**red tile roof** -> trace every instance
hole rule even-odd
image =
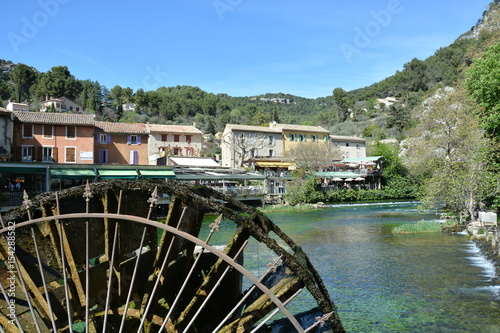
[[[17,121],[22,123],[39,124],[67,125],[81,125],[94,126],[94,116],[90,114],[78,114],[56,113],[37,112],[19,111],[13,111]]]
[[[105,133],[128,134],[149,134],[149,131],[147,125],[142,123],[123,123],[113,122],[95,121],[95,126],[98,131]]]

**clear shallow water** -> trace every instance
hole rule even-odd
[[[436,215],[423,215],[418,212],[415,203],[340,205],[318,210],[299,212],[278,212],[268,214],[276,224],[303,248],[322,277],[335,303],[344,326],[348,332],[500,332],[500,286],[494,266],[482,256],[478,248],[464,235],[440,234],[395,235],[390,232],[392,227],[404,223],[435,219]],[[245,264],[257,277],[264,273],[266,264],[274,260],[275,256],[259,243],[251,241],[245,252]],[[303,295],[289,307],[293,313],[313,307],[316,303],[307,295]],[[234,233],[234,226],[229,222],[222,225],[221,232],[216,234],[211,244],[226,243],[228,234]]]

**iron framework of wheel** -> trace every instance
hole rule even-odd
[[[78,187],[56,193],[46,193],[30,200],[25,192],[22,206],[0,218],[0,258],[4,262],[0,306],[0,332],[263,332],[274,324],[270,322],[277,313],[281,314],[284,329],[300,332],[344,332],[335,308],[318,274],[303,251],[265,215],[255,209],[207,188],[189,186],[171,181],[157,183],[149,181],[137,182],[117,180]],[[245,247],[251,237],[264,244],[276,254],[276,261],[269,264],[265,274],[258,279],[241,264]],[[286,307],[302,290],[307,290],[319,305],[315,317],[298,319]],[[223,248],[209,244],[223,219],[233,221],[237,226],[236,232]],[[205,240],[198,238],[204,215],[209,212],[218,214]],[[165,223],[156,221],[156,207],[160,198],[168,198],[168,212]],[[287,243],[287,250],[277,244],[276,238]],[[243,278],[249,287],[246,291],[241,290]]]

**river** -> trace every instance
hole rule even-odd
[[[393,234],[391,230],[393,226],[416,221],[436,219],[436,215],[420,213],[415,202],[399,203],[333,205],[327,208],[308,211],[268,212],[268,216],[306,252],[322,277],[337,307],[342,322],[347,332],[500,332],[500,285],[494,265],[486,259],[467,235],[439,233],[425,234]],[[252,241],[245,251],[245,266],[258,277],[267,269],[266,264],[272,262],[276,257],[261,244]],[[315,303],[308,294],[300,297],[288,307],[294,313],[311,308]],[[212,244],[227,242],[227,238],[234,230],[233,223],[226,221],[213,239]]]

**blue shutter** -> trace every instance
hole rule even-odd
[[[111,134],[108,134],[107,137],[107,144],[110,144],[111,142]]]
[[[134,164],[138,164],[138,158],[139,160],[138,152],[139,151],[134,151]]]
[[[100,134],[96,134],[96,143],[100,143]]]
[[[137,137],[137,144],[140,145],[141,143],[141,137],[143,136],[139,135]]]
[[[127,138],[127,144],[129,144],[130,146],[131,142],[131,135],[128,135]]]

